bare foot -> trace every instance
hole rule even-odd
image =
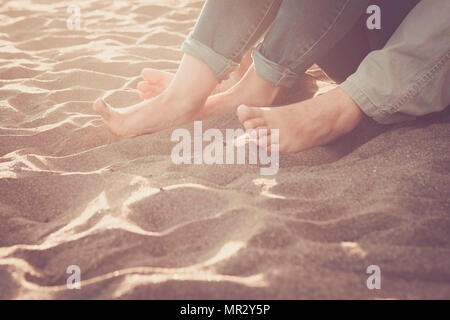
[[[94,111],[98,113],[111,131],[115,134],[122,137],[129,137],[156,132],[171,127],[186,123],[194,120],[195,108],[187,103],[185,103],[181,100],[177,102],[168,100],[163,94],[152,100],[147,100],[133,106],[125,108],[112,108],[102,99],[96,100],[93,106]],[[169,109],[170,112],[164,111]]]
[[[362,119],[363,113],[353,100],[341,89],[338,87],[312,99],[292,104],[287,106],[270,108],[251,107],[243,105],[239,106],[237,114],[245,129],[268,129],[268,145],[270,145],[270,129],[279,129],[279,152],[298,152],[316,146],[328,143],[353,130]]]
[[[93,105],[93,109],[102,117],[104,122],[112,132],[119,136],[135,136],[148,133],[151,133],[189,122],[195,119],[195,115],[200,112],[205,103],[207,98],[218,84],[218,80],[212,70],[205,64],[201,61],[189,55],[184,55],[177,73],[166,90],[161,94],[156,97],[126,108],[112,108],[102,99],[97,100]]]
[[[235,112],[237,108],[240,104],[250,104],[254,106],[264,106],[271,105],[279,92],[280,87],[274,87],[268,82],[257,75],[253,67],[250,67],[242,79],[231,88],[221,93],[209,96],[201,109],[196,112],[185,114],[180,110],[171,115],[169,118],[175,117],[182,120],[174,122],[168,122],[169,119],[161,119],[159,115],[157,118],[163,121],[152,123],[151,119],[156,117],[152,113],[161,114],[160,108],[165,104],[165,110],[177,109],[177,106],[166,106],[171,102],[158,103],[166,95],[165,86],[169,86],[172,80],[172,75],[165,72],[149,69],[144,69],[143,74],[147,79],[153,79],[139,84],[140,88],[147,90],[145,94],[141,92],[141,97],[145,99],[151,96],[157,96],[146,100],[135,106],[123,109],[114,109],[110,107],[102,100],[98,100],[94,105],[94,110],[101,115],[110,128],[116,135],[125,136],[130,136],[158,131],[173,126],[195,120],[202,120],[213,116]],[[184,108],[191,108],[184,104]],[[167,118],[167,112],[163,114]],[[125,123],[123,118],[127,118]],[[135,130],[132,128],[140,128]]]
[[[275,87],[270,83],[256,74],[254,67],[252,65],[242,79],[231,88],[224,92],[208,97],[208,98],[202,110],[198,115],[199,116],[198,120],[222,114],[226,114],[235,112],[239,105],[244,104],[255,106],[267,106],[272,104],[277,96],[281,89],[280,87]]]
[[[174,76],[174,75],[168,72],[150,68],[144,68],[141,73],[141,75],[144,81],[139,82],[137,86],[141,99],[145,100],[153,98],[162,93],[170,84]],[[232,72],[227,80],[220,82],[213,91],[212,95],[226,91],[235,85],[242,78],[249,68],[252,63],[252,56],[251,58],[252,49],[243,58],[238,69]]]
[[[145,80],[138,83],[137,88],[139,92],[141,99],[146,100],[153,98],[157,96],[163,92],[170,84],[174,76],[173,74],[167,72],[154,69],[150,68],[144,68],[141,73],[142,78]]]

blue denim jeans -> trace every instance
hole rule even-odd
[[[345,80],[343,74],[350,75],[370,50],[380,49],[418,0],[296,0],[208,0],[205,4],[195,27],[182,46],[183,51],[203,61],[210,66],[220,80],[226,79],[230,73],[240,62],[244,54],[264,36],[264,40],[258,44],[253,53],[254,66],[257,74],[276,86],[292,87],[308,68],[315,63],[322,64],[332,68],[331,73],[336,75],[339,81]],[[392,16],[383,22],[383,29],[379,32],[375,31],[371,32],[372,40],[367,39],[366,12],[368,4],[378,3],[382,8],[382,15]]]
[[[182,46],[183,51],[200,59],[210,66],[220,80],[226,79],[229,74],[239,63],[246,52],[256,44],[265,33],[264,40],[253,50],[253,58],[256,72],[260,76],[276,86],[292,86],[317,59],[329,51],[357,22],[367,7],[370,0],[227,0],[208,0],[204,6],[199,19],[194,29]]]

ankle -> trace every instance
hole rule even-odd
[[[259,106],[269,106],[273,104],[281,89],[282,88],[278,86],[274,86],[270,83],[264,80],[265,82],[255,88],[253,93],[250,92],[250,93],[255,101],[256,103],[257,101]]]
[[[172,109],[182,109],[187,112],[194,112],[199,111],[205,102],[206,99],[203,100],[192,96],[193,95],[184,95],[179,93],[171,92],[171,90],[167,90],[158,97],[160,103]]]
[[[258,75],[254,69],[252,75],[251,83],[253,84],[250,89],[254,90],[254,94],[256,93],[261,100],[264,105],[268,105],[272,104],[275,100],[282,87],[273,85],[272,83]]]
[[[244,85],[239,85],[235,87],[235,89],[230,92],[231,97],[238,100],[236,101],[240,104],[245,103],[252,105],[257,106],[268,106],[272,105],[278,95],[280,91],[281,87],[277,86],[273,86],[270,82],[256,75],[251,79],[247,79]]]
[[[339,87],[335,89],[335,96],[338,108],[339,108],[339,118],[336,124],[340,126],[343,131],[348,132],[352,131],[359,123],[363,117],[363,112],[350,96]]]
[[[266,102],[267,100],[269,104],[272,104],[275,100],[279,94],[281,87],[279,86],[274,86],[271,84],[270,83],[270,87],[265,90],[266,94]]]

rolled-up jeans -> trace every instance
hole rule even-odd
[[[205,4],[195,27],[182,46],[183,51],[205,62],[214,72],[219,80],[226,79],[229,75],[238,65],[245,53],[256,44],[265,33],[264,40],[253,50],[253,58],[255,70],[258,75],[275,86],[291,87],[298,81],[307,69],[330,51],[353,27],[359,20],[367,7],[370,0],[208,0]]]

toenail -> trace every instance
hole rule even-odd
[[[247,108],[247,106],[242,104],[243,105],[241,105],[238,107],[238,111],[241,112],[245,109]]]

